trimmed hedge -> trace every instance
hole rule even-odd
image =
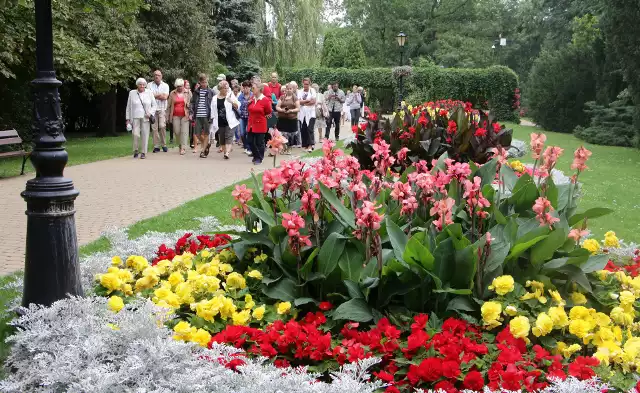
[[[481,69],[469,69],[441,68],[435,67],[411,68],[410,74],[404,78],[405,96],[411,99],[411,103],[430,101],[441,99],[453,99],[472,102],[475,107],[484,108],[487,101],[488,107],[498,120],[505,121],[519,121],[513,107],[515,96],[515,90],[518,86],[518,77],[511,69],[501,66],[497,66]],[[383,91],[387,95],[392,92],[397,93],[398,82],[391,68],[366,68],[362,69],[326,68],[284,68],[284,80],[301,80],[305,77],[310,77],[314,83],[324,86],[334,81],[338,81],[342,87],[357,84],[371,90]],[[382,101],[382,97],[371,97],[369,99]]]

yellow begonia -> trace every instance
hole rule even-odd
[[[502,311],[502,307],[500,303],[491,301],[488,301],[483,304],[481,308],[481,312],[483,321],[485,326],[489,329],[493,329],[493,328],[501,325],[500,321],[498,320]]]
[[[201,317],[210,322],[212,322],[215,316],[219,315],[223,319],[225,320],[232,317],[233,313],[236,311],[236,307],[232,299],[226,297],[221,295],[219,295],[210,299],[201,301],[195,304],[196,315]]]
[[[634,319],[633,315],[628,313],[621,307],[615,307],[610,311],[610,316],[613,321],[619,325],[628,326],[632,324]]]
[[[251,295],[250,294],[246,294],[248,295],[245,295],[245,309],[251,309],[255,306],[255,302],[253,300]]]
[[[136,291],[141,291],[147,289],[153,288],[154,286],[158,284],[158,278],[154,276],[143,276],[143,277],[137,280],[135,286]]]
[[[117,290],[119,290],[122,285],[122,281],[116,273],[105,273],[100,276],[99,281],[100,279],[100,284],[111,292]]]
[[[588,321],[580,319],[575,320],[571,320],[569,324],[569,332],[579,338],[583,339],[587,337],[592,329],[592,325]]]
[[[548,334],[552,331],[554,324],[552,318],[548,315],[543,312],[538,315],[536,320],[535,325],[532,330],[532,333],[537,337],[544,336]]]
[[[268,256],[265,254],[263,253],[259,255],[254,257],[254,262],[257,263],[261,263],[267,260]]]
[[[177,296],[181,304],[189,304],[194,302],[195,300],[193,296],[192,289],[189,283],[184,282],[177,285],[175,289],[175,293]]]
[[[503,275],[493,279],[492,284],[488,288],[489,290],[493,290],[499,295],[503,296],[513,291],[514,289],[514,280],[512,276],[508,275]]]
[[[227,288],[238,289],[244,289],[246,286],[246,281],[243,276],[236,272],[232,272],[227,276],[226,280]]]
[[[169,272],[172,268],[172,262],[168,260],[163,260],[159,262],[154,266],[159,273],[160,275],[164,275],[169,273]]]
[[[291,303],[289,302],[282,302],[278,304],[277,309],[277,313],[282,315],[283,314],[288,313],[291,308]]]
[[[255,279],[260,280],[264,277],[263,276],[260,271],[256,270],[253,270],[248,273],[248,277],[254,278]]]
[[[615,232],[611,231],[609,231],[605,233],[605,237],[604,244],[606,247],[613,248],[618,248],[620,245],[619,240],[616,236]]]
[[[163,306],[166,304],[172,308],[176,308],[180,307],[180,301],[177,295],[168,288],[163,286],[159,288],[154,291],[154,296],[151,300],[158,305],[163,300]]]
[[[504,310],[505,314],[509,316],[513,316],[517,315],[518,311],[516,307],[512,305],[510,305],[504,308],[506,309]]]
[[[620,294],[619,300],[622,306],[627,306],[631,305],[635,302],[636,298],[632,292],[628,291],[622,291]]]
[[[584,248],[591,252],[593,254],[597,253],[600,249],[600,245],[597,240],[593,239],[587,239],[582,243],[582,248]]]
[[[509,162],[509,165],[514,171],[519,172],[523,172],[525,168],[521,161],[517,160],[516,160]]]
[[[173,335],[174,339],[178,340],[187,341],[191,341],[192,337],[197,331],[197,329],[191,326],[188,322],[184,321],[180,321],[175,325],[173,330],[175,334]]]
[[[609,271],[605,270],[600,270],[596,272],[598,276],[601,281],[605,281],[610,273]]]
[[[525,286],[533,289],[533,292],[528,292],[519,299],[523,301],[533,299],[537,299],[541,304],[546,304],[547,300],[544,294],[544,285],[542,282],[534,281],[527,281]]]
[[[587,303],[587,301],[586,297],[582,294],[578,292],[572,292],[570,295],[573,303],[576,305],[582,305]]]
[[[118,269],[117,273],[116,273],[121,280],[126,283],[133,282],[134,278],[133,274],[129,270],[125,269]]]
[[[132,268],[137,272],[141,272],[149,266],[147,259],[141,256],[132,255],[127,258],[126,262],[126,266]]]
[[[556,351],[557,349],[557,353],[562,354],[562,356],[568,359],[569,358],[575,353],[581,350],[581,346],[579,344],[575,344],[567,345],[567,344],[563,342],[559,342],[558,341]]]
[[[608,315],[607,315],[603,313],[599,312],[594,315],[594,319],[596,323],[599,327],[605,327],[611,324],[611,320]]]
[[[115,266],[119,267],[123,265],[123,262],[120,256],[113,256],[112,259],[112,265]]]
[[[201,258],[204,259],[209,258],[211,255],[211,251],[210,253],[209,249],[203,249],[200,254]]]
[[[510,331],[512,335],[516,338],[520,338],[527,339],[530,329],[530,324],[528,318],[524,316],[517,316],[510,321],[509,326]]]
[[[184,277],[182,273],[180,272],[174,272],[169,275],[169,276],[167,280],[171,285],[171,286],[175,287],[179,284],[183,282],[184,282]]]
[[[557,290],[548,290],[548,292],[550,295],[552,300],[559,306],[564,306],[566,303],[562,298],[560,294]]]
[[[264,305],[263,305],[259,307],[258,307],[253,310],[252,317],[258,320],[262,320],[263,317],[266,309]]]
[[[251,310],[244,310],[240,312],[233,313],[232,318],[233,325],[247,325],[250,319],[251,315]]]
[[[111,296],[108,301],[108,307],[111,311],[118,312],[124,307],[124,304],[123,299],[118,296]]]
[[[554,328],[558,329],[566,327],[569,323],[568,317],[563,306],[558,306],[549,308],[548,313],[549,316],[553,322]]]
[[[191,341],[199,344],[204,347],[207,347],[211,339],[211,337],[210,333],[203,329],[197,329],[196,334],[192,334]]]
[[[592,342],[595,346],[599,347],[604,345],[608,342],[612,342],[615,340],[615,336],[611,328],[607,327],[600,327],[594,335]]]
[[[185,253],[181,255],[176,255],[172,260],[172,266],[173,270],[188,270],[192,269],[193,265],[192,254]]]

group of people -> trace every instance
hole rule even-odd
[[[276,129],[281,132],[288,141],[282,154],[291,154],[291,147],[300,147],[309,152],[313,150],[316,142],[315,133],[317,129],[319,143],[323,138],[329,138],[331,127],[335,127],[334,139],[339,140],[340,126],[347,118],[353,126],[358,124],[365,103],[365,89],[355,86],[345,94],[336,82],[329,85],[324,93],[308,78],[303,78],[301,89],[295,81],[282,85],[278,82],[278,74],[273,72],[269,83],[263,83],[259,75],[241,83],[234,79],[228,82],[224,74],[217,75],[217,85],[211,89],[207,75],[201,73],[192,92],[188,79],[176,79],[174,85],[175,89],[170,91],[168,84],[163,81],[161,71],[155,70],[153,82],[148,85],[144,78],[137,78],[136,89],[130,91],[126,109],[126,126],[133,136],[133,157],[144,159],[148,150],[149,132],[153,132],[153,153],[167,152],[167,124],[171,125],[169,133],[171,144],[175,133],[180,154],[184,155],[189,145],[197,155],[199,146],[201,159],[209,155],[213,140],[225,159],[229,159],[235,142],[240,145],[256,166],[263,162],[267,141]]]

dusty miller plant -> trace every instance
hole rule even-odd
[[[128,305],[118,313],[109,312],[106,298],[89,297],[66,299],[56,302],[50,307],[30,306],[14,323],[18,328],[17,332],[6,340],[13,346],[5,365],[11,371],[6,379],[0,382],[0,392],[91,392],[95,393],[142,392],[343,392],[373,392],[383,385],[379,382],[369,382],[368,368],[377,363],[376,358],[345,366],[331,375],[332,383],[317,382],[318,375],[304,369],[278,368],[265,363],[265,359],[250,359],[242,357],[246,364],[233,371],[223,365],[228,361],[238,357],[239,350],[225,345],[216,345],[211,349],[173,340],[170,331],[164,327],[163,320],[171,316],[146,299]]]

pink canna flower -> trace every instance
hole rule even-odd
[[[573,229],[569,232],[568,237],[572,239],[577,243],[579,242],[581,238],[585,237],[590,233],[588,230],[576,229]]]
[[[353,192],[356,200],[363,200],[368,194],[366,185],[360,181],[356,182],[351,182],[349,185],[349,190]]]
[[[574,159],[570,169],[576,169],[579,173],[589,168],[585,164],[592,154],[592,152],[581,146],[574,153]]]
[[[530,135],[531,141],[530,141],[532,152],[532,157],[535,159],[539,159],[543,148],[546,141],[546,135],[542,133],[539,134],[533,133]]]
[[[401,209],[401,215],[409,215],[416,211],[418,207],[418,203],[415,197],[413,196],[409,196],[411,197],[406,198],[401,201],[402,208]]]
[[[300,216],[295,211],[291,213],[283,213],[282,215],[283,217],[282,224],[288,232],[289,236],[299,235],[298,231],[304,227],[305,223],[304,219]]]
[[[263,177],[263,192],[266,194],[270,192],[274,192],[278,187],[286,183],[286,181],[282,175],[280,168],[273,168],[275,169],[265,170]]]
[[[330,155],[336,144],[335,141],[333,141],[327,138],[325,138],[322,147],[324,155],[326,156]]]
[[[244,219],[247,213],[248,215],[249,211],[249,210],[247,205],[237,205],[231,208],[231,215],[233,219]]]
[[[453,224],[452,215],[452,209],[455,204],[455,200],[451,198],[445,198],[447,199],[438,200],[430,210],[430,216],[437,216],[437,219],[433,222],[436,227],[439,231],[442,231],[442,228],[447,225]]]
[[[374,141],[373,148],[375,152],[373,156],[374,164],[376,168],[380,174],[385,175],[388,169],[395,162],[395,158],[391,156],[390,144],[389,146],[384,140],[381,139]]]
[[[550,173],[555,166],[558,159],[562,154],[564,150],[557,146],[550,146],[546,148],[543,154],[543,163],[540,169],[544,171],[542,172]]]
[[[498,162],[500,165],[504,165],[507,161],[508,153],[508,151],[501,146],[499,146],[491,149],[493,156],[492,158],[497,158]]]
[[[452,162],[454,161],[450,159],[445,160],[447,168],[447,174],[454,178],[458,179],[460,181],[467,178],[471,173],[471,169],[468,163]]]
[[[375,211],[382,206],[377,206],[372,202],[368,201],[364,201],[362,207],[355,210],[356,224],[360,227],[370,230],[376,230],[380,229],[380,224],[385,215],[379,214]]]
[[[252,194],[253,190],[249,188],[244,184],[240,185],[235,185],[235,189],[232,193],[233,198],[241,204],[243,205],[252,200]]]
[[[273,132],[272,137],[267,143],[267,145],[270,149],[271,153],[275,155],[279,153],[284,146],[288,141],[277,129]]]
[[[536,214],[536,219],[540,222],[540,226],[544,226],[548,225],[550,227],[561,219],[554,217],[550,214],[554,210],[550,202],[547,198],[543,197],[538,197],[533,206],[533,210]]]
[[[403,147],[398,151],[397,156],[399,161],[405,161],[407,158],[407,154],[409,151],[409,149],[405,147]]]
[[[490,207],[490,203],[483,195],[481,191],[481,177],[474,176],[473,181],[464,180],[463,184],[465,191],[462,198],[466,198],[469,209],[469,213],[473,215],[474,211],[476,215],[482,218],[486,218],[489,214],[481,209]]]
[[[394,199],[399,201],[400,200],[408,197],[412,195],[413,193],[411,189],[411,185],[409,183],[397,182],[393,184],[393,189],[390,195]]]

